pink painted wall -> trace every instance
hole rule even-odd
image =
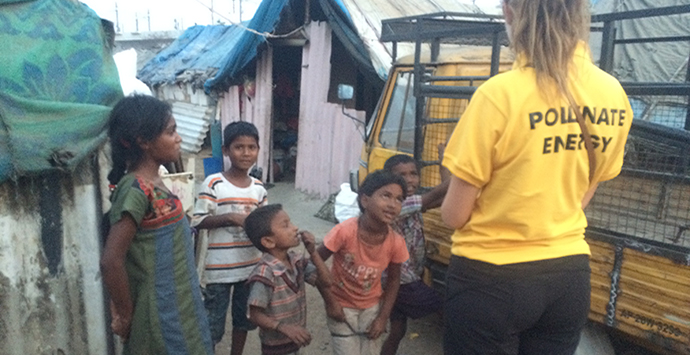
[[[254,97],[250,98],[244,91],[240,93],[239,86],[230,87],[229,89],[220,100],[220,107],[221,111],[220,115],[223,128],[233,121],[244,121],[253,123],[257,128],[259,132],[259,138],[261,147],[257,161],[258,166],[263,167],[263,172],[262,181],[269,181],[267,174],[270,160],[272,107],[272,65],[273,59],[271,46],[261,53],[257,62],[256,77],[256,91]],[[229,159],[225,156],[224,163],[226,167],[230,165]]]
[[[327,102],[330,78],[331,30],[326,22],[312,22],[307,28],[309,41],[303,48],[300,101],[299,134],[295,187],[304,192],[322,197],[338,191],[341,183],[348,181],[349,170],[357,167],[362,145],[361,136],[351,119],[342,114],[340,105]],[[364,111],[346,110],[352,115],[364,121]]]

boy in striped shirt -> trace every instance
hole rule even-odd
[[[204,181],[195,206],[192,224],[196,229],[209,229],[209,243],[204,274],[207,285],[204,290],[204,304],[207,310],[211,334],[214,345],[221,341],[225,330],[225,322],[232,293],[232,336],[231,355],[242,354],[248,331],[256,328],[246,317],[248,292],[246,282],[250,273],[261,257],[261,252],[254,247],[245,234],[243,227],[246,216],[257,208],[267,203],[267,192],[260,181],[247,174],[257,160],[259,149],[259,138],[257,129],[253,124],[245,122],[233,122],[224,128],[224,137],[223,154],[231,160],[231,167],[224,172],[210,175]]]
[[[263,355],[278,355],[299,354],[300,348],[309,344],[312,338],[306,327],[306,308],[305,281],[322,289],[330,288],[331,282],[330,273],[319,255],[316,251],[314,237],[311,233],[304,231],[300,232],[280,205],[275,204],[259,208],[250,214],[245,221],[245,227],[248,237],[257,248],[265,253],[249,278],[250,291],[249,302],[249,319],[260,327],[260,335]],[[289,249],[299,245],[301,239],[309,255],[308,259]]]

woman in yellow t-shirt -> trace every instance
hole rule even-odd
[[[453,175],[442,208],[443,221],[456,230],[452,238],[452,254],[447,277],[445,354],[573,354],[577,346],[580,332],[586,321],[590,302],[589,248],[583,237],[587,223],[583,210],[593,195],[599,182],[614,178],[621,170],[624,148],[633,115],[627,96],[617,80],[599,69],[592,63],[586,42],[589,35],[589,0],[503,0],[507,31],[517,58],[513,70],[494,77],[478,88],[446,147],[443,164]]]

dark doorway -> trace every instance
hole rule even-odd
[[[275,46],[273,52],[273,104],[272,127],[272,174],[275,181],[289,181],[294,182],[296,165],[299,118],[300,88],[302,56],[302,46]]]

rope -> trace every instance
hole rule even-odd
[[[266,38],[287,38],[304,29],[304,25],[301,26],[292,31],[285,34],[278,35],[266,32],[260,32],[245,26],[243,24],[235,22],[231,20],[222,14],[216,11],[204,3],[200,0],[193,0],[195,1],[204,7],[225,20],[231,24],[240,28],[244,29],[244,30]]]

